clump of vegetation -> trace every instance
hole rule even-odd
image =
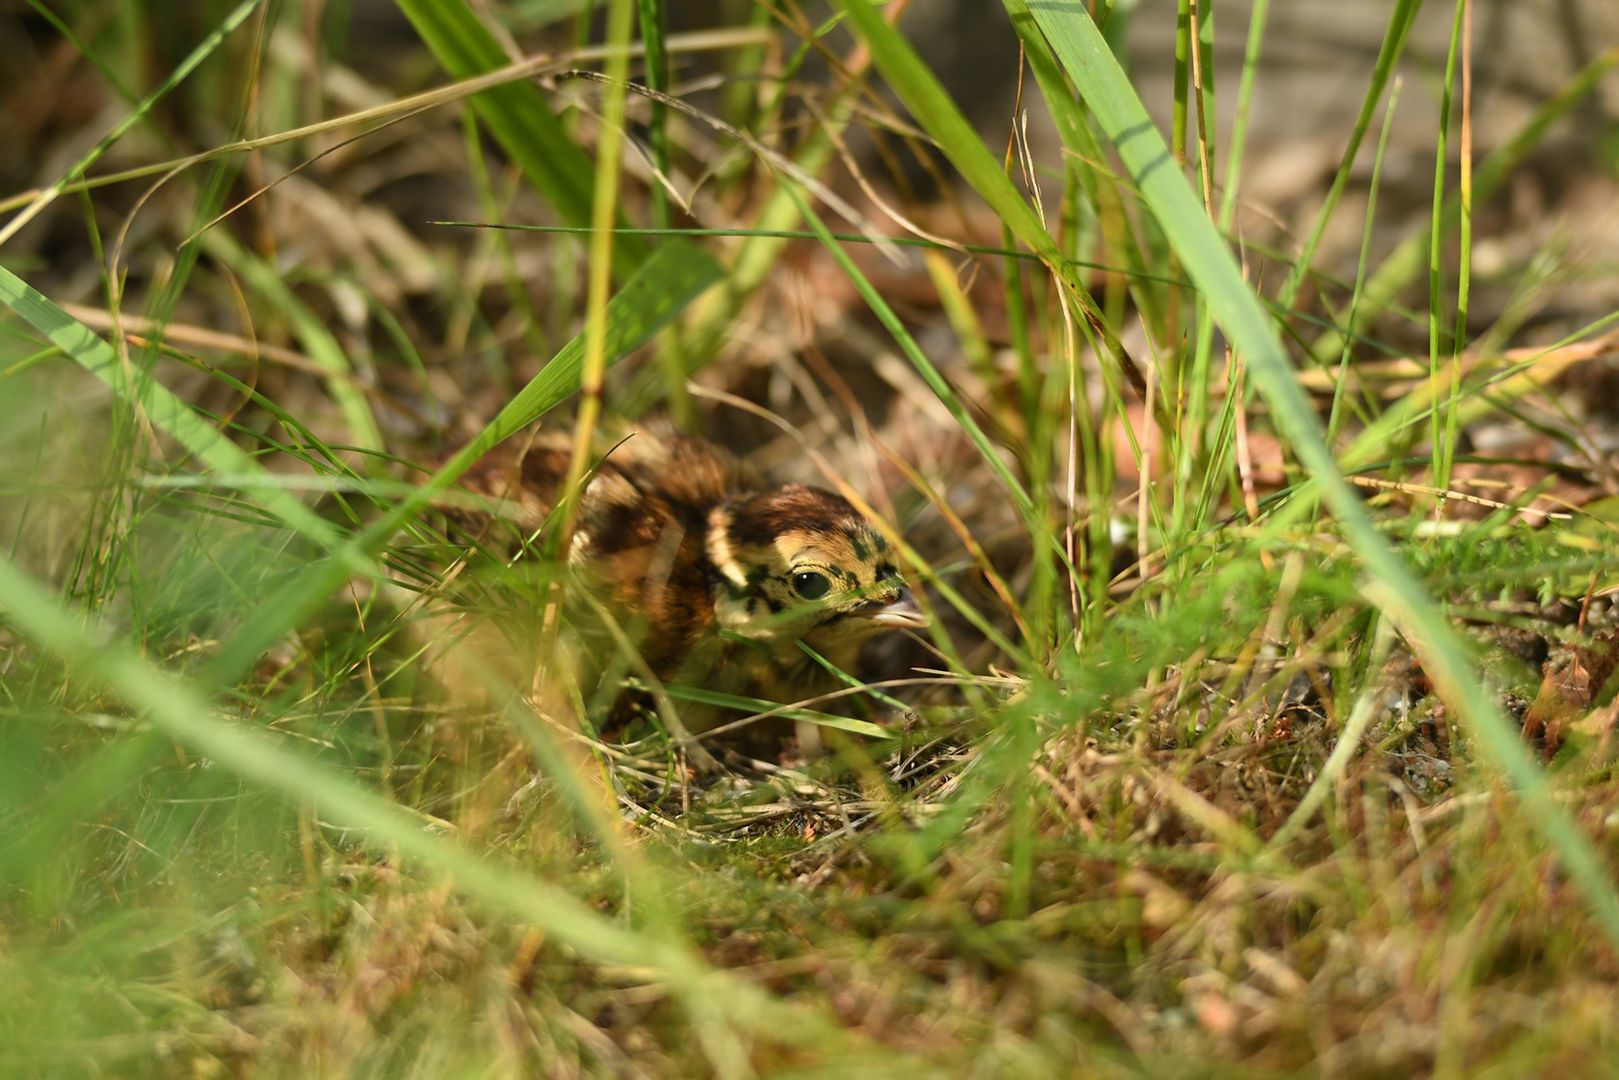
[[[1546,1073],[1611,1057],[1619,971],[1619,792],[1613,781],[1616,507],[1606,400],[1616,333],[1577,244],[1510,244],[1515,191],[1576,110],[1587,127],[1619,54],[1598,54],[1507,132],[1474,141],[1472,17],[1464,0],[1430,81],[1401,87],[1417,3],[1393,6],[1354,121],[1287,221],[1245,203],[1250,116],[1267,54],[1266,4],[1216,27],[1205,0],[1182,0],[1167,141],[1131,79],[1132,4],[1004,1],[1009,116],[964,115],[976,88],[942,82],[903,3],[731,4],[705,30],[671,26],[664,2],[305,4],[84,0],[0,14],[0,114],[13,146],[0,178],[0,1061],[8,1073],[746,1074],[790,1069],[1002,1073]],[[777,479],[849,489],[894,528],[895,552],[932,616],[928,632],[878,643],[824,701],[749,702],[678,684],[629,732],[599,730],[607,700],[540,694],[477,662],[451,678],[431,662],[446,602],[534,618],[555,600],[557,543],[542,530],[519,565],[444,528],[459,478],[485,451],[541,424],[580,441],[653,418],[725,445]],[[826,727],[831,757],[700,734],[722,770],[700,769],[668,719],[690,705]],[[1434,99],[1422,202],[1382,189],[1399,95]],[[1234,85],[1215,86],[1215,35],[1245,55]],[[541,617],[534,667],[565,663]],[[1616,182],[1590,130],[1589,184]]]

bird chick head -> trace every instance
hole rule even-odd
[[[818,652],[849,655],[851,647],[885,630],[923,627],[927,623],[904,585],[888,542],[848,501],[831,492],[795,483],[727,502],[711,511],[708,533],[708,554],[722,581],[714,603],[719,627],[759,642],[784,644],[800,640]]]

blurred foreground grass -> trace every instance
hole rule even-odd
[[[1600,389],[1615,335],[1604,311],[1560,311],[1556,290],[1593,268],[1547,249],[1474,288],[1470,259],[1503,187],[1609,78],[1619,53],[1600,53],[1518,130],[1473,143],[1460,16],[1447,77],[1420,88],[1398,82],[1413,3],[1395,4],[1341,163],[1295,228],[1248,219],[1241,195],[1250,80],[1213,87],[1213,23],[1182,3],[1181,84],[1166,146],[1107,48],[1131,39],[1126,7],[1005,0],[1049,123],[977,131],[910,44],[901,5],[738,6],[712,30],[670,33],[660,4],[268,4],[85,2],[0,14],[13,65],[0,105],[21,152],[0,176],[0,979],[0,1065],[9,1073],[743,1074],[774,1071],[1146,1074],[1578,1072],[1614,1058],[1619,813],[1612,742],[1616,492]],[[480,450],[532,422],[595,424],[583,383],[611,417],[661,413],[795,480],[846,479],[905,532],[937,629],[868,658],[881,693],[855,710],[890,732],[810,767],[785,755],[698,780],[665,738],[609,743],[497,686],[439,687],[420,661],[436,629],[423,602],[447,550],[426,505]],[[1456,97],[1433,133],[1441,168],[1424,237],[1378,228],[1385,122],[1401,93]],[[1262,59],[1265,5],[1218,31]],[[1338,204],[1348,190],[1366,210],[1346,248]],[[1201,125],[1231,96],[1239,123],[1218,136]],[[484,564],[491,605],[524,601]]]

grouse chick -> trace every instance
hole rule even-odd
[[[640,658],[656,679],[785,703],[836,690],[840,681],[801,644],[840,670],[852,670],[862,643],[888,630],[921,628],[927,623],[909,594],[886,538],[842,496],[800,483],[768,487],[752,468],[710,443],[674,433],[641,431],[616,444],[598,443],[597,465],[580,496],[567,562],[574,582],[634,636]],[[515,505],[504,548],[517,555],[545,525],[559,497],[571,455],[571,436],[545,433],[526,440],[520,436],[483,458],[462,480],[468,491]],[[587,657],[609,651],[590,612],[574,603],[569,620],[583,627]],[[719,717],[683,709],[688,729],[710,727]],[[806,753],[817,750],[818,731],[800,724],[799,741]],[[635,703],[621,694],[613,709],[620,721]]]

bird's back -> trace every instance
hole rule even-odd
[[[642,658],[659,677],[673,673],[714,621],[711,594],[714,576],[706,548],[707,519],[715,506],[762,485],[756,472],[733,456],[705,442],[654,425],[621,436],[605,433],[594,441],[590,472],[578,505],[567,560],[577,581],[592,592],[638,641]],[[509,554],[544,546],[542,532],[562,493],[572,455],[572,435],[563,431],[519,435],[481,459],[462,479],[470,493],[499,502],[502,515],[457,515],[462,528],[475,535],[483,546]]]

